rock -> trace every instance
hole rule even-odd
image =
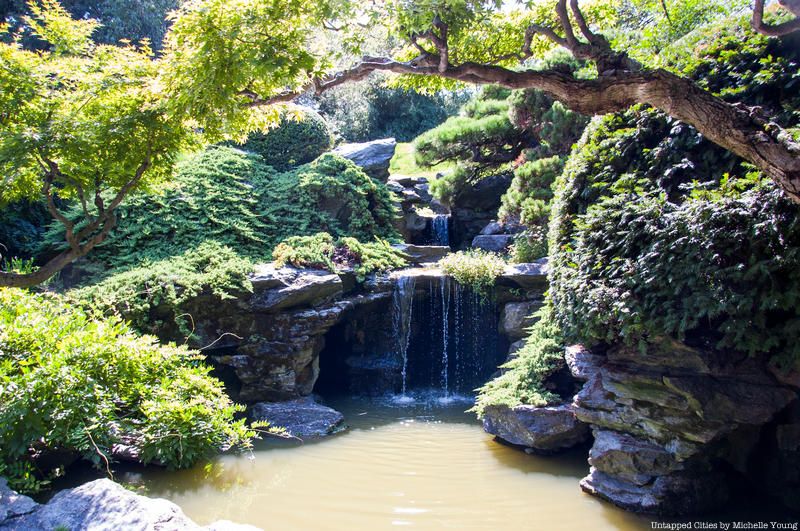
[[[526,290],[541,290],[546,289],[548,269],[548,262],[547,258],[543,258],[532,263],[512,264],[507,264],[502,274],[498,279],[498,284],[509,285]]]
[[[511,444],[528,448],[536,452],[547,453],[569,448],[586,441],[589,435],[589,429],[587,425],[577,420],[570,404],[549,407],[537,407],[526,405],[521,405],[511,408],[501,405],[487,407],[484,412],[483,427],[485,431]]]
[[[511,302],[506,304],[501,311],[499,328],[500,332],[513,339],[525,338],[528,334],[528,330],[536,321],[535,312],[542,307],[542,301],[534,300],[536,301],[516,302]]]
[[[598,373],[605,357],[593,353],[581,345],[572,345],[565,348],[565,360],[572,376],[578,380],[587,381]]]
[[[437,262],[452,251],[448,246],[427,246],[407,244],[397,244],[392,246],[401,251],[407,255],[411,263],[416,265],[427,264]]]
[[[429,203],[433,200],[433,196],[431,194],[429,190],[429,185],[425,183],[421,184],[416,184],[413,188],[418,197],[425,203]]]
[[[681,473],[670,476],[659,477],[650,484],[641,486],[620,480],[613,476],[604,473],[592,467],[588,476],[581,480],[580,485],[584,491],[607,500],[629,511],[667,516],[682,516],[704,512],[720,506],[728,499],[728,489],[724,476],[718,473],[708,472],[702,474],[692,473]]]
[[[249,414],[253,420],[261,420],[268,421],[271,425],[285,428],[290,434],[296,437],[321,437],[329,435],[341,429],[344,418],[340,412],[317,403],[310,396],[295,400],[283,402],[263,402],[255,404],[249,409]]]
[[[127,531],[200,531],[204,530],[223,531],[260,531],[256,527],[225,521],[216,522],[206,527],[201,527],[188,518],[178,506],[168,500],[151,498],[139,495],[108,479],[95,480],[75,488],[59,492],[44,506],[5,488],[5,480],[0,477],[0,531],[34,531],[64,528],[75,531],[115,531],[123,529]],[[11,507],[19,509],[19,500],[24,498],[31,501],[25,503],[25,512],[19,512],[6,519],[2,518],[7,500],[16,496],[17,500]]]
[[[495,235],[502,234],[504,230],[502,224],[496,221],[493,221],[489,223],[481,230],[480,235]]]
[[[513,241],[514,237],[513,235],[508,235],[500,234],[498,235],[478,235],[472,240],[471,247],[474,248],[497,253],[505,253]]]
[[[400,186],[401,188],[405,188],[414,187],[418,185],[428,183],[428,179],[425,177],[417,176],[391,175],[388,180],[386,184],[392,185],[392,184]]]
[[[393,138],[388,138],[362,143],[357,143],[345,144],[334,149],[333,153],[337,154],[352,161],[359,166],[368,174],[372,177],[382,181],[386,182],[389,176],[389,168],[390,162],[394,155],[396,147],[396,140]]]
[[[37,509],[40,505],[28,497],[20,494],[8,488],[6,478],[0,478],[0,528],[3,528],[4,524],[9,525],[13,521],[30,513]]]
[[[249,304],[255,311],[264,312],[272,312],[288,308],[310,306],[331,298],[343,292],[343,284],[339,275],[326,271],[311,269],[298,269],[290,267],[276,269],[273,264],[262,264],[257,266],[255,272],[251,277],[255,292],[251,298]]]

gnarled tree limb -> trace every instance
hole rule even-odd
[[[763,17],[765,4],[765,0],[755,0],[755,2],[751,24],[754,30],[765,35],[772,36],[783,36],[794,32],[800,30],[800,0],[780,0],[779,4],[797,17],[780,24],[771,25],[764,22]]]

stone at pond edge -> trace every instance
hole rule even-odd
[[[345,144],[334,149],[332,152],[350,160],[360,167],[369,175],[384,182],[388,179],[390,162],[394,155],[396,147],[396,140],[393,138],[388,138],[362,143],[357,143]]]
[[[534,452],[549,453],[570,448],[587,440],[589,435],[589,429],[587,425],[577,420],[570,404],[563,404],[558,406],[538,407],[527,405],[519,405],[512,408],[504,405],[488,406],[484,411],[483,427],[485,431],[511,444],[532,449]]]
[[[329,407],[316,403],[312,397],[304,397],[299,399],[282,402],[262,402],[254,404],[249,411],[251,419],[267,421],[273,426],[285,428],[290,435],[297,437],[321,437],[329,435],[342,429],[344,417],[341,413]]]
[[[4,478],[0,478],[0,529],[8,519],[18,518],[33,511],[38,507],[38,504],[28,497],[20,494],[12,490],[7,486],[7,482]]]
[[[154,499],[136,494],[108,479],[99,479],[69,490],[59,492],[45,505],[34,504],[32,511],[23,516],[0,521],[0,528],[4,531],[36,531],[63,527],[71,530],[104,531],[124,530],[129,531],[201,531],[205,529],[220,531],[258,531],[255,527],[236,524],[225,521],[217,522],[206,528],[199,526],[187,517],[177,505],[164,499]]]

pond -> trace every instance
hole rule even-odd
[[[201,525],[223,518],[272,530],[373,530],[403,528],[434,530],[564,529],[625,530],[651,529],[649,519],[626,513],[581,492],[577,482],[587,474],[586,449],[555,457],[536,457],[500,444],[484,433],[473,414],[464,413],[471,401],[455,398],[443,403],[428,396],[417,396],[417,400],[400,403],[388,400],[340,398],[326,403],[344,413],[349,430],[317,442],[261,441],[252,455],[224,456],[207,466],[173,473],[153,468],[117,473],[117,480],[140,486],[143,493],[172,500]]]

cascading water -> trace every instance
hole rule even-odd
[[[448,350],[450,321],[449,320],[450,298],[450,284],[449,277],[444,277],[441,282],[442,323],[442,386],[446,399],[449,395],[449,354]]]
[[[405,349],[402,392],[401,399],[405,399],[405,393],[415,394],[423,392],[430,398],[443,402],[462,399],[469,400],[473,390],[487,380],[503,360],[508,346],[499,344],[497,325],[497,307],[491,300],[476,294],[470,289],[445,276],[417,278],[417,292],[418,300],[414,301],[413,320],[414,324],[410,339],[400,343]],[[402,328],[400,317],[409,311],[396,302],[393,320],[398,333],[407,333],[407,329]],[[397,287],[395,293],[396,301],[399,294],[407,287]]]
[[[440,246],[449,246],[449,216],[445,215],[436,215],[432,220],[431,224],[432,240],[432,244]]]
[[[411,335],[413,306],[416,278],[412,276],[398,278],[394,287],[392,303],[393,303],[393,311],[392,315],[393,325],[393,329],[397,343],[397,352],[402,360],[402,396],[405,396],[407,388],[408,358],[408,351]]]

